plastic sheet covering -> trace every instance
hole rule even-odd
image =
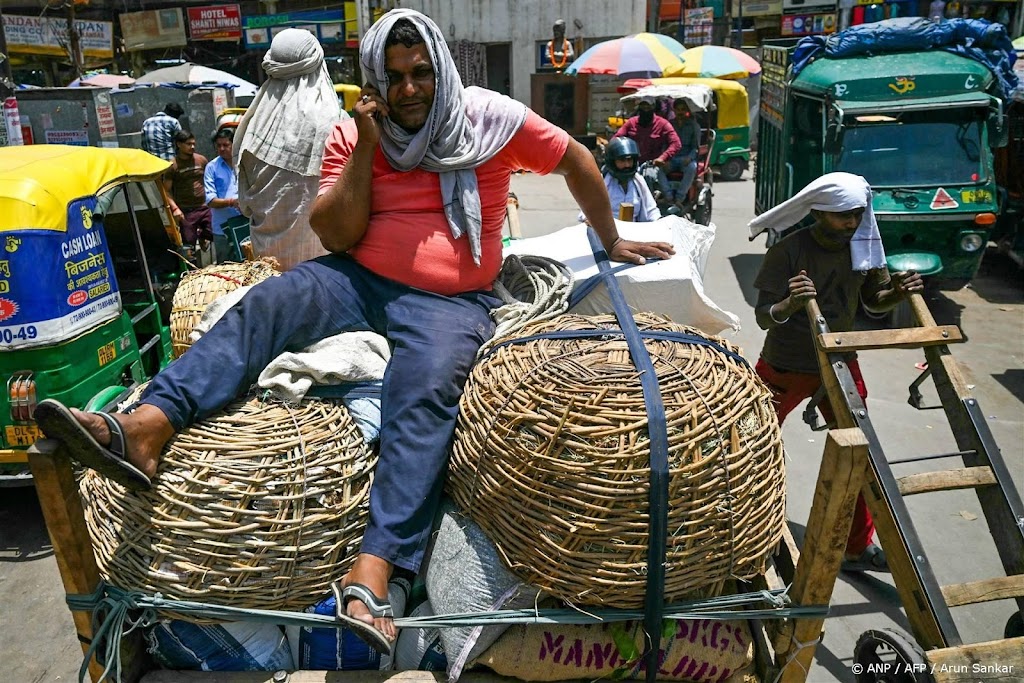
[[[1018,78],[1013,69],[1017,57],[1004,25],[985,20],[957,19],[934,22],[919,17],[903,17],[853,27],[828,36],[811,36],[800,39],[793,56],[793,77],[797,76],[806,66],[819,57],[840,58],[904,51],[919,51],[939,48],[985,64],[997,78],[1001,97],[1007,97],[1018,85]]]

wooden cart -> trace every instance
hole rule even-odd
[[[827,606],[838,573],[855,499],[863,480],[864,468],[854,465],[866,461],[867,443],[858,429],[832,431],[828,437],[805,540],[805,553],[801,556],[788,529],[768,571],[754,583],[754,589],[790,587],[789,594],[793,606]],[[41,440],[30,450],[29,459],[65,591],[72,595],[89,595],[101,582],[72,467],[62,445],[52,440]],[[294,672],[214,673],[155,671],[138,638],[126,637],[121,646],[123,682],[165,683],[195,681],[254,683],[277,681],[359,683],[392,680],[416,682],[443,681],[445,676],[429,672]],[[804,681],[823,627],[823,617],[751,622],[755,640],[755,663],[758,681],[797,683]],[[71,611],[84,653],[93,639],[91,611]],[[511,680],[493,674],[470,672],[462,678],[469,683],[480,683]],[[100,681],[103,668],[94,658],[88,668],[94,683]]]

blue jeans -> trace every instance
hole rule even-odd
[[[450,441],[455,428],[459,401],[479,347],[493,335],[494,325],[488,313],[502,302],[485,291],[446,296],[415,289],[375,275],[346,256],[329,255],[310,261],[256,286],[183,356],[156,376],[140,401],[161,408],[177,431],[216,412],[241,393],[247,391],[267,364],[282,352],[299,350],[321,339],[346,331],[372,330],[388,338],[393,350],[383,381],[380,453],[370,497],[369,521],[360,549],[416,573],[419,569],[442,491]]]
[[[684,200],[696,176],[697,166],[695,155],[691,156],[689,162],[685,163],[685,155],[677,155],[670,160],[669,167],[669,172],[682,172],[683,176],[675,192],[674,200],[679,201]]]

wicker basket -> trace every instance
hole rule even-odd
[[[639,378],[622,335],[601,338],[543,339],[506,346],[476,365],[466,386],[454,442],[448,487],[455,500],[495,541],[510,567],[521,579],[572,603],[641,608],[646,587],[650,464],[646,412]],[[665,407],[669,445],[669,504],[665,595],[668,600],[719,594],[726,579],[763,574],[767,559],[781,538],[785,504],[783,450],[778,423],[769,392],[750,367],[709,346],[671,341],[645,340],[656,370]],[[615,318],[566,315],[522,329],[520,337],[552,330],[617,329]],[[652,314],[637,314],[639,328],[703,334]],[[723,347],[739,352],[725,340],[710,338]]]
[[[303,609],[351,569],[367,520],[368,495],[376,457],[366,446],[356,425],[342,403],[310,401],[295,407],[252,399],[231,404],[223,412],[181,432],[166,445],[152,490],[134,494],[89,470],[79,484],[100,573],[114,586],[213,604],[264,609]]]
[[[217,298],[243,286],[253,285],[280,274],[269,260],[262,260],[242,263],[227,263],[190,271],[183,275],[173,298],[170,322],[173,357],[180,357],[192,344],[190,335],[208,305]]]

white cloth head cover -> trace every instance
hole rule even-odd
[[[338,100],[324,62],[324,52],[316,37],[307,30],[288,28],[275,35],[263,62],[263,68],[269,78],[263,83],[239,124],[235,137],[234,155],[236,169],[243,152],[248,152],[268,164],[306,176],[319,176],[326,139],[339,116]]]
[[[865,271],[885,266],[885,256],[881,238],[872,207],[872,189],[864,177],[847,173],[835,172],[824,175],[810,183],[793,197],[750,221],[748,225],[751,240],[765,230],[782,231],[794,225],[808,215],[812,209],[830,212],[843,212],[861,208],[865,209],[862,219],[850,243],[853,269],[857,271]]]
[[[360,62],[365,79],[386,99],[389,85],[386,69],[385,42],[396,21],[408,19],[424,39],[435,73],[436,83],[433,103],[424,126],[413,134],[386,118],[381,119],[381,148],[389,163],[400,172],[417,168],[439,173],[443,204],[452,235],[457,239],[467,233],[474,262],[480,264],[481,207],[475,168],[489,160],[502,149],[522,126],[528,114],[525,105],[502,95],[477,87],[464,88],[449,49],[437,25],[428,17],[413,10],[400,8],[389,11],[368,30],[360,44]]]

